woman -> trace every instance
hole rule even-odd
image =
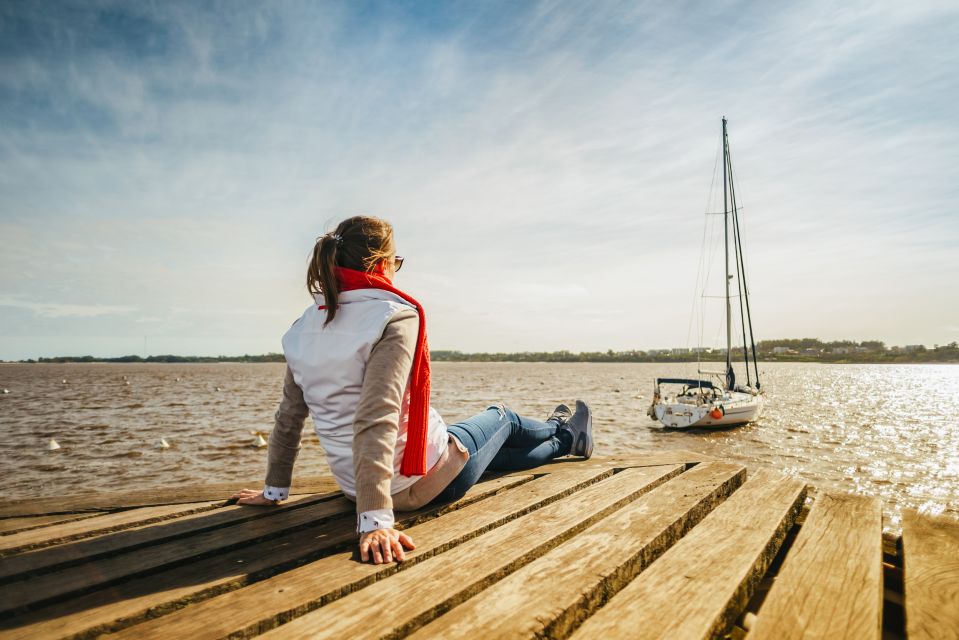
[[[394,510],[413,510],[432,502],[459,500],[486,470],[519,470],[535,467],[568,453],[589,458],[592,452],[591,413],[586,404],[578,400],[575,414],[562,404],[543,422],[521,417],[501,404],[449,427],[429,404],[430,372],[424,309],[417,301],[391,284],[404,259],[396,255],[391,224],[373,217],[357,216],[346,220],[316,242],[307,275],[307,288],[316,300],[282,337],[287,366],[282,399],[269,441],[267,474],[263,491],[244,489],[232,496],[240,505],[274,505],[287,498],[305,419],[310,413],[333,475],[346,496],[356,502],[360,554],[363,561],[387,562],[404,560],[404,549],[414,549],[412,538],[394,529]]]

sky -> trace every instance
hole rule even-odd
[[[959,3],[945,2],[430,2],[0,2],[0,360],[60,355],[226,355],[279,352],[281,335],[311,301],[305,289],[305,267],[315,239],[348,215],[367,214],[390,220],[406,263],[396,282],[426,307],[431,348],[467,351],[616,350],[697,346],[698,279],[718,145],[722,115],[728,118],[756,338],[879,339],[891,344],[943,344],[959,339],[959,123]]]

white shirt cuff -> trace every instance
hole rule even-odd
[[[286,500],[289,496],[290,487],[282,488],[274,487],[267,485],[264,486],[263,494],[265,498],[273,500]]]
[[[379,510],[373,510],[364,512],[358,515],[358,533],[364,533],[379,529],[394,528],[394,515],[392,509],[381,509]]]

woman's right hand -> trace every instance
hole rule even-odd
[[[278,501],[266,498],[261,491],[249,489],[242,489],[231,496],[229,500],[233,500],[238,504],[243,505],[272,506],[278,504]]]
[[[361,560],[365,562],[370,561],[374,564],[388,563],[405,560],[404,548],[410,550],[416,549],[411,536],[395,529],[388,528],[375,530],[361,534],[359,544]]]

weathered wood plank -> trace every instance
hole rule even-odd
[[[903,513],[903,531],[904,593],[907,635],[911,640],[938,639],[959,639],[959,522],[944,516],[923,515],[907,508]]]
[[[0,519],[0,536],[6,536],[34,529],[50,526],[60,523],[71,522],[94,517],[105,514],[110,512],[103,511],[81,514],[67,514],[32,516]]]
[[[262,477],[244,482],[213,483],[200,485],[178,486],[126,492],[111,492],[84,494],[62,497],[37,498],[11,501],[0,506],[0,518],[18,517],[51,514],[65,514],[171,504],[219,500],[224,501],[241,486],[262,487]],[[331,476],[294,477],[293,495],[301,495],[327,493],[336,493],[340,490]]]
[[[420,629],[412,638],[452,638],[475,637],[478,628],[484,637],[563,637],[580,621],[625,585],[743,483],[746,473],[742,466],[719,462],[701,464],[662,485],[587,529],[573,538]],[[422,616],[425,622],[437,612]],[[292,623],[277,630],[282,633]]]
[[[281,571],[293,568],[356,544],[355,518],[351,513],[312,528],[292,532],[251,546],[247,546],[154,574],[134,579],[72,599],[40,608],[12,619],[0,620],[0,637],[21,640],[79,635],[86,637],[121,629],[247,585]],[[411,525],[427,517],[462,507],[533,479],[529,476],[485,480],[472,488],[462,500],[450,505],[397,514],[399,526]]]
[[[584,623],[572,636],[581,640],[604,637],[669,638],[693,638],[716,637],[726,631],[740,614],[801,509],[806,492],[805,484],[761,469],[745,484]]]
[[[749,639],[846,638],[850,640],[880,638],[882,629],[882,509],[879,499],[865,496],[820,493],[790,550],[750,630]]]
[[[352,551],[334,554],[305,566],[278,575],[250,586],[203,602],[165,617],[126,629],[119,636],[145,640],[149,638],[189,637],[195,640],[233,635],[246,637],[270,629],[287,620],[310,611],[399,571],[410,568],[419,562],[562,498],[589,485],[612,475],[612,469],[587,469],[546,475],[483,500],[408,529],[416,544],[416,550],[407,553],[405,563],[377,565],[357,562]]]
[[[193,513],[168,522],[115,533],[111,535],[88,540],[83,540],[55,547],[24,553],[6,558],[0,566],[0,583],[7,583],[23,574],[66,570],[72,565],[88,563],[117,554],[177,540],[227,526],[235,526],[274,515],[324,505],[320,512],[330,515],[349,512],[354,508],[345,498],[328,499],[325,494],[320,496],[310,496],[300,497],[280,506],[254,508],[238,506],[221,507],[209,512]],[[274,526],[281,521],[274,521]]]
[[[169,519],[215,509],[223,503],[200,502],[154,507],[145,507],[116,512],[90,518],[84,518],[57,525],[34,529],[0,538],[0,557],[8,556],[13,554],[106,534],[132,528],[156,523]]]
[[[265,634],[263,638],[364,638],[401,637],[555,547],[611,513],[681,472],[682,465],[629,469],[466,542],[446,552],[428,559],[407,570],[373,584]],[[382,607],[382,602],[404,601],[404,606]],[[404,598],[404,594],[414,593],[415,599]]]
[[[265,507],[257,509],[245,507],[227,507],[230,518],[220,518],[218,513],[203,513],[133,531],[126,531],[110,536],[29,553],[4,559],[3,570],[14,564],[30,566],[32,556],[71,554],[70,547],[86,546],[98,549],[98,559],[34,576],[22,577],[12,584],[7,583],[0,586],[0,613],[13,611],[109,585],[121,579],[156,572],[169,565],[181,564],[213,554],[220,553],[278,535],[288,530],[315,525],[325,520],[355,511],[354,505],[344,497],[296,508],[295,504],[282,507]],[[114,547],[112,541],[128,534],[140,534],[165,540],[161,543],[133,547],[122,543],[122,551],[105,555],[103,549]],[[191,524],[188,539],[181,536],[172,539],[163,529],[180,530]],[[192,518],[209,518],[217,526],[204,526],[203,522],[182,522]],[[244,512],[251,515],[244,518]]]
[[[575,469],[594,468],[602,468],[621,469],[648,466],[658,466],[676,464],[682,464],[689,467],[701,462],[718,461],[717,458],[703,454],[680,449],[676,450],[658,451],[646,453],[634,453],[605,456],[594,456],[588,459],[570,457],[552,462],[539,468],[515,473],[531,473],[556,472]]]

